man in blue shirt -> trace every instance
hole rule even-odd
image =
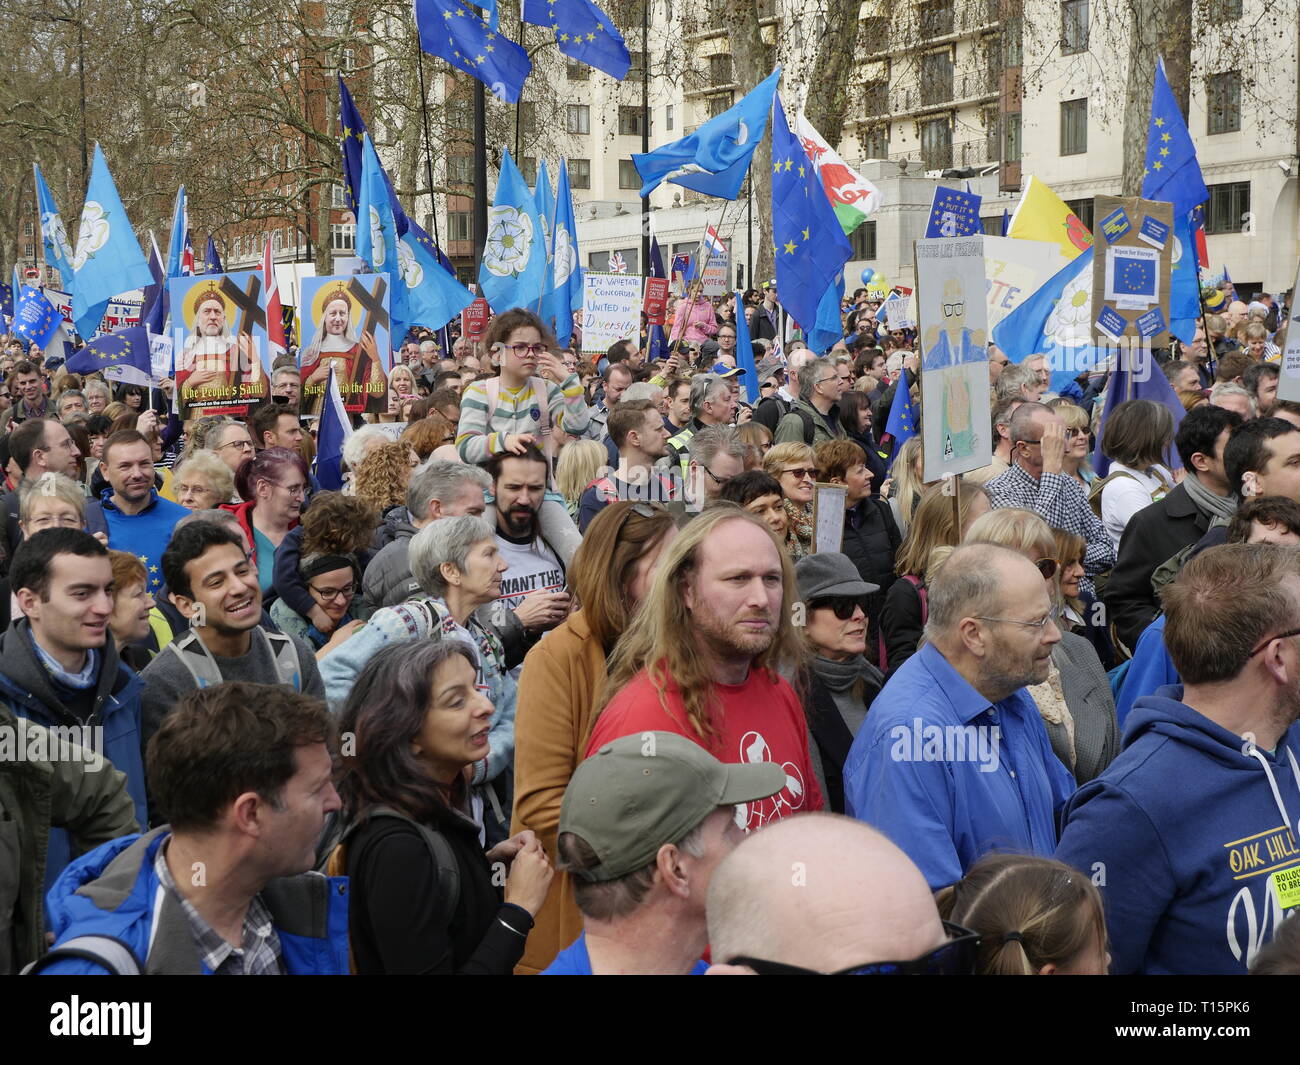
[[[577,767],[565,792],[559,820],[558,867],[573,876],[573,895],[584,921],[584,933],[544,971],[544,975],[700,975],[707,969],[701,957],[708,943],[705,903],[712,872],[744,835],[736,820],[735,806],[770,797],[786,786],[786,771],[776,763],[723,764],[694,742],[675,733],[642,731],[610,742]]]
[[[126,551],[136,555],[147,568],[150,593],[156,593],[162,585],[161,558],[177,522],[190,513],[186,508],[160,497],[154,487],[155,472],[151,445],[145,437],[135,430],[122,430],[109,437],[104,446],[102,456],[103,469],[111,488],[104,491],[102,498],[110,549]]]
[[[1003,849],[1050,856],[1056,846],[1055,813],[1075,790],[1071,775],[1054,753],[1037,707],[1023,688],[1047,679],[1052,646],[1061,639],[1044,581],[1037,569],[1021,555],[996,545],[958,547],[929,585],[927,643],[901,667],[878,696],[852,746],[843,771],[847,812],[879,828],[915,861],[933,890],[955,882],[986,852]]]

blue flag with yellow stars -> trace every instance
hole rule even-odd
[[[148,331],[144,326],[131,326],[91,340],[67,360],[65,367],[69,372],[83,374],[102,372],[109,380],[132,384],[151,385],[151,358]]]
[[[11,332],[44,349],[57,330],[61,321],[61,314],[39,288],[24,285],[17,298]]]
[[[343,78],[340,74],[338,80],[340,102],[339,114],[340,130],[340,143],[348,208],[355,214],[357,210],[362,169],[362,146],[367,127],[355,104]],[[398,200],[390,179],[385,171],[384,176],[397,229],[398,236],[404,235],[407,230],[407,217]]]
[[[979,214],[981,197],[970,192],[940,186],[935,188],[925,238],[965,236],[983,232]]]
[[[526,52],[515,42],[499,34],[474,10],[459,0],[415,0],[415,15],[420,45],[423,51],[442,58],[452,66],[481,80],[497,98],[509,103],[517,103],[524,83],[533,66]]]
[[[901,377],[897,387],[884,430],[894,441],[893,452],[896,455],[903,444],[918,433],[918,421],[910,390],[907,383],[906,370],[900,370]]]
[[[631,64],[629,51],[613,20],[589,0],[523,0],[521,21],[552,28],[560,52],[569,58],[600,70],[621,82],[626,76]]]
[[[818,326],[818,308],[829,289],[842,279],[843,266],[852,253],[850,244],[825,193],[822,181],[799,140],[791,131],[778,93],[773,104],[772,149],[772,217],[776,278],[782,304],[808,336],[809,345],[814,351],[812,331]]]

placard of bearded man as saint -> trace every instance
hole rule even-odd
[[[336,378],[346,411],[365,411],[368,399],[378,395],[384,399],[386,409],[388,383],[383,369],[374,335],[367,330],[358,337],[352,321],[352,301],[343,287],[339,285],[325,297],[319,323],[312,340],[301,356],[304,392],[313,391],[309,413],[319,414],[323,402],[330,366],[334,366]]]
[[[219,290],[211,288],[200,293],[195,304],[193,332],[186,340],[179,369],[189,371],[183,386],[187,392],[215,389],[234,390],[241,383],[252,384],[260,379],[262,368],[259,359],[254,356],[251,336],[241,333],[238,337],[231,335],[226,313],[226,301]]]
[[[967,374],[961,369],[965,364],[983,362],[987,357],[985,330],[979,329],[972,331],[966,327],[966,296],[959,278],[948,278],[944,283],[942,302],[940,308],[942,325],[931,325],[925,330],[922,366],[924,371],[943,371],[955,367],[955,372],[941,374],[943,382],[941,444],[944,460],[966,457],[974,453],[976,438],[972,417],[974,400]]]

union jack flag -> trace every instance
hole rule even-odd
[[[618,273],[627,273],[628,266],[620,251],[614,251],[609,258],[609,268],[611,272]]]

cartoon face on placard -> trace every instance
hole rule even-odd
[[[389,274],[360,275],[307,278],[302,279],[300,316],[303,330],[300,364],[302,379],[302,406],[305,414],[316,415],[320,413],[331,364],[334,368],[344,406],[349,413],[386,413],[388,409],[388,375],[392,359],[389,314]]]
[[[173,325],[172,334],[176,373],[176,393],[181,416],[214,415],[246,416],[252,406],[267,397],[269,373],[265,364],[267,349],[265,301],[261,274],[257,270],[172,279],[168,283]]]

